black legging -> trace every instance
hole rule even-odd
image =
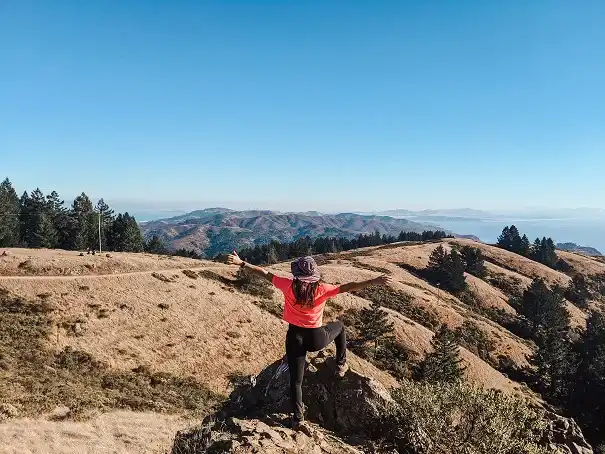
[[[336,345],[336,361],[337,365],[344,365],[346,362],[346,336],[343,322],[339,321],[329,323],[325,326],[317,328],[303,328],[290,324],[286,338],[286,354],[288,363],[290,378],[290,385],[291,399],[293,407],[294,419],[300,421],[304,419],[303,411],[302,392],[302,385],[306,362],[306,353],[318,351],[326,347],[330,342],[334,341]]]

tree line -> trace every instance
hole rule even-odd
[[[501,235],[497,238],[497,246],[503,249],[510,251],[546,265],[552,268],[555,268],[559,260],[556,254],[556,247],[554,241],[550,238],[543,237],[542,239],[538,238],[531,244],[526,234],[521,235],[515,224],[504,228]]]
[[[106,250],[130,252],[140,252],[144,250],[144,240],[135,218],[127,213],[116,214],[101,198],[95,206],[85,192],[76,197],[68,208],[55,190],[46,195],[38,188],[29,193],[25,191],[19,198],[8,177],[0,185],[0,247],[57,248],[72,250],[98,249],[99,245]]]
[[[514,305],[522,317],[538,349],[530,360],[535,369],[534,385],[548,401],[564,409],[580,423],[586,435],[596,444],[605,443],[605,412],[602,407],[605,400],[605,317],[601,312],[593,311],[589,313],[586,330],[578,334],[570,325],[570,315],[565,306],[565,294],[570,291],[555,285],[550,289],[542,279],[535,279],[524,292],[521,301]]]
[[[258,265],[263,264],[272,264],[298,257],[317,254],[334,253],[367,247],[385,245],[403,241],[422,241],[437,240],[449,237],[444,231],[405,232],[403,231],[397,236],[381,234],[377,230],[372,234],[360,234],[355,238],[341,237],[320,237],[313,239],[307,236],[291,242],[282,242],[274,240],[267,244],[257,246],[250,248],[245,248],[238,252],[241,258],[250,263]]]

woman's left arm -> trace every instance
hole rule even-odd
[[[250,264],[244,261],[238,256],[237,252],[233,251],[232,253],[227,256],[227,263],[231,265],[236,265],[247,269],[253,273],[271,282],[273,281],[274,274],[270,272],[261,267]]]
[[[343,293],[359,291],[371,285],[388,285],[392,283],[392,278],[387,275],[383,275],[376,278],[365,281],[357,282],[353,282],[341,285],[339,293]]]

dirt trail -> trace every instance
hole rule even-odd
[[[83,279],[100,278],[126,276],[147,275],[154,273],[170,273],[181,272],[185,270],[199,271],[208,269],[212,267],[189,267],[185,268],[172,268],[160,270],[152,270],[129,272],[116,273],[96,274],[74,275],[69,275],[65,276],[61,275],[43,276],[45,275],[21,276],[4,276],[0,275],[0,281],[5,280],[66,280]]]

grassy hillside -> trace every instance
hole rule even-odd
[[[33,446],[52,438],[58,452],[81,452],[92,444],[137,452],[164,452],[172,441],[170,431],[156,431],[157,421],[148,416],[133,416],[132,411],[156,414],[172,428],[186,426],[207,413],[231,390],[234,382],[256,374],[283,355],[286,326],[280,319],[281,296],[268,286],[238,282],[234,268],[214,262],[139,254],[84,255],[65,251],[10,249],[0,259],[1,321],[5,333],[0,339],[0,402],[16,408],[17,415],[2,430],[22,452],[34,452]],[[432,335],[443,323],[457,333],[467,381],[540,401],[521,381],[536,347],[532,339],[514,330],[519,316],[514,299],[538,276],[550,283],[566,284],[574,272],[591,276],[605,272],[605,263],[573,253],[563,253],[572,270],[567,275],[503,250],[462,239],[448,239],[441,243],[448,250],[468,245],[481,248],[487,258],[487,275],[481,279],[467,274],[467,292],[451,294],[435,286],[415,272],[427,266],[430,254],[440,243],[397,244],[327,255],[320,265],[326,282],[337,283],[366,279],[388,272],[395,280],[393,287],[342,295],[329,302],[325,317],[349,319],[373,301],[382,304],[394,326],[395,341],[407,352],[397,372],[406,377],[430,349]],[[370,358],[366,360],[351,355],[352,368],[379,379],[388,389],[399,386],[392,373]],[[54,422],[52,413],[58,405],[69,406],[74,423],[68,432],[62,422]],[[585,326],[586,312],[567,301],[573,324],[580,330]],[[287,275],[289,264],[272,265],[273,272]],[[590,305],[600,309],[604,302],[597,298]]]

